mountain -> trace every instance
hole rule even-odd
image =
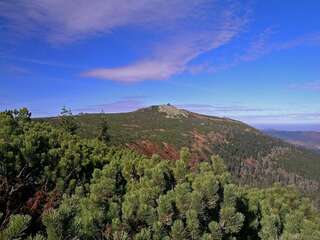
[[[150,107],[127,113],[99,114],[82,114],[74,117],[79,126],[78,133],[81,137],[94,138],[98,136],[102,121],[108,121],[108,131],[111,136],[111,144],[123,145],[147,156],[157,153],[161,158],[175,160],[179,158],[179,150],[183,147],[188,147],[191,152],[191,165],[209,159],[211,155],[218,155],[223,158],[233,176],[238,182],[255,186],[268,186],[277,181],[287,185],[294,184],[306,193],[314,195],[320,195],[320,155],[314,152],[269,136],[258,130],[244,123],[230,119],[203,115],[176,108],[170,104]],[[58,118],[52,118],[42,119],[55,125],[59,124]]]
[[[272,136],[283,140],[296,145],[315,150],[320,151],[320,132],[312,131],[290,131],[270,130],[264,130],[265,133]]]
[[[32,121],[28,109],[0,112],[0,240],[22,239],[35,240],[78,239],[151,240],[168,239],[180,240],[239,239],[297,239],[320,240],[320,214],[309,199],[293,188],[276,185],[264,188],[242,186],[234,182],[223,161],[219,156],[213,156],[207,161],[203,161],[196,164],[190,164],[190,151],[186,148],[181,149],[179,159],[174,161],[162,159],[158,156],[147,157],[125,147],[109,145],[107,126],[104,119],[98,138],[88,139],[77,135],[75,118],[66,110],[59,118],[60,127],[52,126],[46,122]],[[170,119],[190,118],[190,113],[170,107],[158,107],[155,113],[160,112]]]

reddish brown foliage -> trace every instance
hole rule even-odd
[[[128,144],[128,147],[135,150],[141,154],[143,154],[149,157],[153,155],[153,154],[157,154],[163,159],[174,160],[178,160],[179,158],[179,151],[176,150],[175,147],[167,143],[163,143],[161,147],[159,145],[148,140],[143,140],[135,143]]]

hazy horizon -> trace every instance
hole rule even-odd
[[[313,131],[320,132],[320,124],[297,123],[256,123],[231,117],[232,119],[236,120],[241,121],[254,127],[261,130],[294,131]],[[124,111],[116,111],[105,112],[102,108],[101,111],[95,111],[91,112],[81,111],[82,110],[87,110],[85,109],[76,109],[76,111],[72,111],[72,109],[70,109],[73,113],[77,115],[80,114],[97,114],[104,113],[108,114],[119,113],[125,113],[135,111],[142,108],[146,108],[152,106],[152,105],[148,106],[141,106],[141,108],[131,109],[127,109]],[[54,114],[52,115],[34,115],[31,117],[37,118],[54,117],[58,116],[58,114]],[[218,115],[207,114],[204,112],[195,111],[196,113],[219,117],[228,117],[222,115],[216,114]],[[187,110],[191,111],[193,109],[184,108],[180,105],[175,105],[178,107]],[[159,105],[163,105],[161,104],[156,104]]]
[[[253,126],[259,129],[264,130],[290,131],[311,131],[320,132],[320,124],[253,124]]]

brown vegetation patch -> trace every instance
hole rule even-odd
[[[45,192],[41,191],[37,191],[34,195],[33,197],[29,198],[26,204],[27,209],[29,209],[31,213],[41,212],[42,211],[42,207],[46,201],[47,199],[47,194]]]
[[[214,153],[212,150],[212,145],[214,144],[221,143],[225,143],[226,141],[225,137],[221,134],[213,131],[209,132],[207,135],[199,133],[198,131],[194,130],[192,132],[192,142],[191,149],[192,155],[191,153],[193,164],[200,161],[207,160]]]
[[[142,140],[134,143],[127,144],[128,147],[135,150],[140,153],[149,157],[153,155],[153,154],[157,154],[162,158],[164,159],[175,160],[179,159],[179,152],[174,146],[167,143],[162,143],[161,147],[158,144],[154,143],[149,140]]]
[[[258,163],[255,159],[245,159],[244,162],[245,165],[253,167],[256,167]]]

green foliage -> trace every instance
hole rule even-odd
[[[320,235],[320,215],[313,207],[311,202],[293,189],[276,185],[272,187],[259,189],[239,186],[233,183],[229,172],[219,156],[214,156],[209,160],[190,165],[191,154],[187,148],[182,148],[180,160],[175,161],[161,160],[159,156],[154,156],[150,159],[125,148],[113,147],[97,139],[83,139],[69,131],[54,127],[46,123],[27,120],[29,116],[24,109],[21,114],[12,112],[0,113],[0,158],[1,167],[0,186],[1,238],[8,239],[58,240],[63,239],[131,239],[145,240],[176,239],[208,239],[215,240],[238,239],[306,239],[317,240]],[[12,213],[29,213],[33,216],[16,215]]]
[[[25,237],[25,232],[27,229],[31,220],[31,217],[27,215],[11,215],[9,222],[5,229],[0,232],[0,239],[12,240],[16,240],[23,239],[24,235]]]
[[[34,237],[30,236],[26,239],[28,240],[47,240],[47,238],[40,234],[36,234]]]
[[[190,168],[196,161],[210,160],[211,155],[219,155],[224,161],[233,178],[239,183],[247,185],[265,187],[277,182],[287,185],[294,184],[309,197],[315,200],[318,208],[320,208],[320,193],[319,189],[320,183],[320,154],[315,152],[292,145],[266,135],[259,131],[243,123],[229,119],[202,115],[184,111],[176,116],[169,115],[159,110],[159,105],[128,113],[108,114],[84,114],[73,116],[79,127],[76,132],[79,136],[90,139],[98,138],[101,132],[103,119],[107,119],[108,127],[107,131],[110,138],[109,145],[128,146],[148,155],[155,152],[165,159],[177,160],[177,151],[183,147],[189,147],[193,159],[188,164]],[[38,119],[48,122],[55,126],[59,125],[59,118]],[[183,173],[183,165],[181,170]]]
[[[218,240],[222,239],[223,234],[222,233],[220,226],[218,222],[212,221],[211,223],[210,221],[208,228],[209,226],[210,235],[209,235],[211,240]]]
[[[72,114],[71,110],[66,108],[65,106],[64,106],[61,111],[59,118],[59,122],[61,127],[67,132],[74,134],[78,128],[78,125],[75,119]]]
[[[104,117],[101,122],[100,129],[98,135],[98,139],[106,143],[110,142],[110,137],[108,124],[106,119]]]
[[[187,238],[187,232],[184,225],[183,221],[179,220],[176,220],[173,224],[171,232],[171,238],[177,240],[183,240]]]
[[[101,170],[95,170],[86,196],[76,194],[72,197],[64,199],[60,207],[53,211],[58,213],[65,208],[74,213],[73,217],[67,213],[65,217],[58,217],[62,223],[58,226],[66,226],[68,235],[88,239],[98,239],[104,236],[122,236],[137,239],[224,239],[255,239],[259,238],[264,239],[288,239],[301,233],[308,234],[312,237],[316,235],[319,228],[315,223],[319,220],[319,216],[307,201],[301,198],[292,190],[278,186],[268,189],[259,190],[242,188],[230,183],[230,179],[220,158],[214,157],[211,162],[203,162],[195,169],[191,170],[187,168],[186,172],[189,177],[179,183],[174,177],[174,172],[178,164],[166,161],[155,162],[153,166],[148,165],[148,159],[137,159],[121,158],[110,162]],[[303,223],[297,222],[297,216],[314,225],[308,223],[309,229]],[[106,235],[100,235],[104,228],[111,232]],[[140,169],[139,171],[133,170],[133,166]]]
[[[74,219],[78,210],[79,199],[75,197],[71,198],[65,198],[63,202],[62,202],[57,210],[50,210],[45,212],[42,218],[43,223],[46,228],[48,240],[53,240],[64,239],[72,233],[78,230],[76,224],[71,224],[70,221],[75,221]]]
[[[27,108],[22,108],[19,110],[15,110],[13,111],[13,115],[14,115],[16,120],[19,122],[26,123],[31,121],[31,115],[32,115]]]
[[[149,229],[143,228],[140,232],[135,235],[134,240],[148,240],[152,239],[151,235],[151,231]]]

